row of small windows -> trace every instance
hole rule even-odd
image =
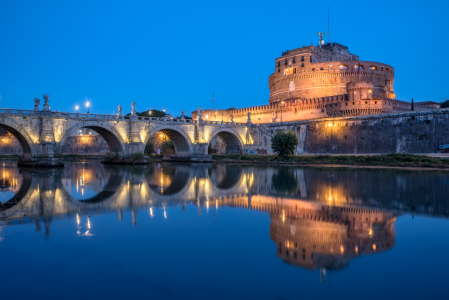
[[[285,58],[284,65],[288,65],[288,60],[286,59]],[[292,63],[296,63],[296,57],[294,57],[292,61]],[[301,61],[303,62],[304,60],[304,56],[301,56]],[[279,60],[277,66],[280,67],[281,63]],[[311,57],[310,56],[310,61],[312,61]]]

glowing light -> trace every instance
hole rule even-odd
[[[76,220],[78,226],[80,223],[80,218],[78,214],[76,216]]]
[[[210,118],[208,117],[210,116],[206,115],[206,119]]]
[[[355,251],[357,254],[359,250],[358,246],[355,246]]]
[[[152,206],[151,208],[150,206],[149,211],[151,218],[155,217],[154,216]]]
[[[377,248],[376,244],[372,244],[374,245],[372,247],[375,252]]]
[[[328,126],[331,127],[332,125],[332,123],[328,123]]]
[[[373,234],[373,230],[371,227],[368,232],[371,237]]]
[[[344,251],[344,247],[345,246],[341,245],[340,250],[340,251],[343,255]]]
[[[372,92],[371,88],[370,90],[367,91],[371,94]]]
[[[75,111],[76,109],[78,112],[79,106],[77,104],[75,107]]]
[[[89,107],[90,106],[90,102],[86,102],[86,107]]]
[[[160,134],[161,139],[163,136],[163,134]]]
[[[167,219],[167,214],[166,213],[165,206],[164,208],[164,218]]]
[[[283,209],[282,216],[282,221],[284,224],[285,220],[285,212]]]
[[[88,218],[87,221],[87,225],[88,229],[91,229],[91,225],[90,218]]]

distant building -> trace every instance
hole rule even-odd
[[[424,106],[432,108],[436,108],[437,109],[441,107],[441,103],[434,102],[432,101],[425,101],[421,102],[417,102],[414,104]]]

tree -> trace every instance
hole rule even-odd
[[[284,132],[278,132],[272,137],[271,141],[271,145],[273,152],[277,154],[280,158],[281,157],[292,155],[295,153],[295,149],[298,144],[298,140],[295,134],[291,132],[286,133]]]
[[[448,108],[449,106],[449,100],[447,100],[441,104],[441,108]]]
[[[412,97],[411,106],[411,111],[414,111],[415,109],[414,105],[414,101]]]
[[[175,149],[173,143],[170,141],[164,141],[161,146],[162,150],[164,154],[175,154]]]
[[[150,154],[154,153],[154,146],[152,142],[150,141],[148,141],[146,145],[144,150],[145,154]]]

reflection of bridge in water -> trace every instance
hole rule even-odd
[[[3,203],[0,209],[0,221],[7,225],[35,222],[38,229],[42,220],[49,235],[51,218],[114,211],[118,211],[120,219],[124,210],[132,210],[133,224],[137,224],[137,214],[138,210],[190,204],[198,206],[198,215],[203,207],[238,207],[270,213],[271,218],[270,237],[276,243],[278,256],[288,263],[309,269],[321,268],[338,269],[347,265],[351,259],[359,255],[384,251],[392,248],[395,242],[394,223],[399,214],[410,213],[441,217],[447,217],[449,209],[445,196],[449,191],[448,176],[440,173],[417,176],[411,173],[359,170],[346,170],[242,167],[229,165],[185,165],[157,164],[147,167],[120,168],[100,166],[96,163],[74,163],[61,170],[20,171],[22,184],[15,196]],[[96,194],[80,200],[72,195],[71,188],[82,183],[85,187],[89,181]],[[430,192],[432,186],[437,192]]]

